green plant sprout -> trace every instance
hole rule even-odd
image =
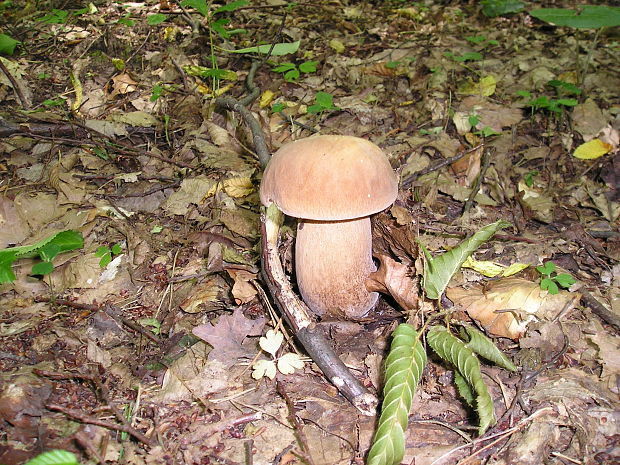
[[[556,273],[556,266],[552,261],[547,261],[541,266],[537,266],[536,269],[542,276],[540,287],[543,290],[547,290],[550,294],[554,295],[559,293],[559,287],[567,289],[576,282],[576,279],[568,273]]]
[[[534,177],[538,176],[540,174],[538,170],[532,170],[530,171],[524,175],[524,181],[527,187],[532,187],[534,183]]]
[[[119,255],[122,251],[122,246],[120,243],[116,243],[111,247],[105,246],[101,246],[95,251],[95,256],[100,257],[99,266],[104,269],[112,260],[114,256]]]
[[[534,98],[531,92],[527,91],[517,91],[517,95],[523,97],[528,100],[524,104],[532,108],[532,114],[540,110],[545,110],[557,115],[563,114],[564,107],[571,107],[577,105],[578,101],[574,98],[559,98],[555,99],[544,95]],[[552,80],[547,83],[547,85],[554,88],[558,94],[569,95],[580,95],[582,91],[576,86],[570,83],[558,80]]]
[[[39,257],[42,261],[32,266],[32,275],[45,275],[50,274],[53,270],[53,259],[59,254],[63,252],[70,251],[82,248],[84,242],[81,233],[71,230],[66,230],[46,238],[32,245],[24,246],[12,247],[0,250],[0,284],[8,283],[14,281],[16,277],[12,269],[13,264],[17,259]]]
[[[308,113],[313,114],[323,113],[324,111],[331,110],[339,110],[339,108],[333,105],[333,96],[330,94],[322,91],[318,91],[315,96],[315,104],[308,106]]]
[[[284,74],[284,79],[288,82],[293,82],[300,78],[301,73],[307,74],[316,72],[318,61],[307,61],[302,63],[298,67],[296,64],[289,62],[283,63],[273,68],[272,67],[272,71]]]
[[[496,131],[489,126],[485,126],[481,129],[473,132],[473,134],[479,135],[483,137],[488,137],[501,134],[501,133]],[[476,127],[480,121],[479,116],[474,114],[469,116],[468,121],[472,128],[476,128]]]

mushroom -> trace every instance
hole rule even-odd
[[[372,258],[372,240],[370,216],[388,207],[396,199],[398,186],[397,178],[385,155],[378,146],[364,139],[350,136],[322,135],[303,139],[284,145],[272,157],[265,170],[260,188],[260,199],[265,206],[274,203],[287,215],[299,218],[295,250],[295,267],[298,286],[304,300],[310,309],[321,317],[359,319],[367,315],[378,299],[378,293],[367,291],[365,284],[368,275],[377,270]]]

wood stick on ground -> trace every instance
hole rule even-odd
[[[293,329],[297,338],[301,343],[312,359],[339,391],[363,414],[369,416],[375,415],[378,401],[349,370],[341,360],[330,345],[325,336],[315,325],[310,316],[309,309],[295,294],[283,270],[278,253],[278,246],[279,230],[283,215],[275,205],[271,205],[261,219],[262,239],[262,273],[277,307]]]

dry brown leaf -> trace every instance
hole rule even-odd
[[[243,270],[227,269],[228,274],[234,279],[234,284],[231,291],[237,305],[247,303],[253,300],[257,293],[256,287],[251,282],[257,279],[257,274]]]
[[[469,316],[477,321],[490,333],[497,336],[518,339],[525,333],[528,323],[536,319],[549,319],[554,317],[562,310],[568,310],[579,302],[580,294],[561,291],[555,295],[551,295],[547,291],[541,290],[538,284],[519,278],[507,278],[490,283],[486,286],[478,285],[467,289],[459,288],[448,288],[446,294],[450,300],[468,312]]]
[[[223,308],[226,303],[228,291],[228,285],[222,277],[218,276],[212,276],[204,282],[194,287],[191,294],[180,304],[181,309],[187,313],[196,313]]]
[[[390,294],[404,310],[409,310],[418,307],[418,280],[414,278],[416,272],[411,270],[409,266],[398,262],[386,255],[376,255],[380,262],[379,269],[370,275],[365,285],[369,291],[375,291]]]
[[[244,340],[249,336],[257,336],[261,335],[266,321],[264,317],[259,318],[255,320],[250,320],[243,315],[241,309],[237,308],[232,315],[225,315],[221,316],[216,324],[208,324],[197,326],[192,330],[193,334],[210,344],[213,348],[209,354],[209,360],[217,360],[229,366],[236,364],[239,357],[252,355],[252,352],[256,352],[255,345],[251,349],[243,346]]]

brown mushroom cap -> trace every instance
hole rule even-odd
[[[284,145],[272,157],[264,173],[260,189],[260,197],[263,204],[268,205],[273,202],[286,214],[290,216],[315,220],[332,221],[356,218],[370,215],[386,208],[393,203],[397,195],[398,181],[385,155],[379,147],[364,139],[350,136],[324,135],[302,139]]]

